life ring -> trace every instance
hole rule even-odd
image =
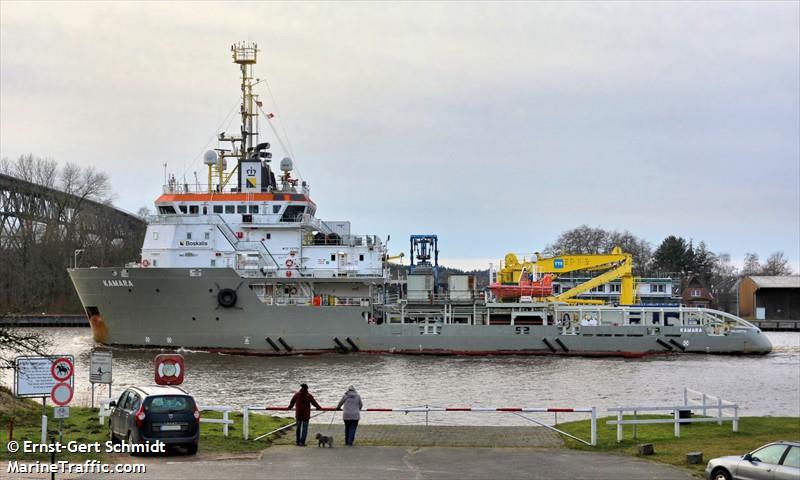
[[[237,295],[235,290],[228,288],[220,289],[217,297],[219,305],[225,308],[229,308],[234,306],[237,301]]]
[[[290,271],[286,271],[285,274],[286,277],[290,277],[292,276],[292,272]]]
[[[289,290],[290,295],[296,295],[298,291],[296,287],[292,286]]]
[[[142,262],[142,266],[145,267],[149,267],[150,263],[151,262],[147,259],[143,259]]]
[[[286,267],[290,268],[294,265],[294,261],[291,259],[287,259],[285,263]]]

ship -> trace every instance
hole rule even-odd
[[[95,343],[119,347],[179,348],[256,355],[287,355],[344,352],[450,355],[566,355],[635,357],[660,353],[768,354],[772,343],[756,326],[734,315],[717,310],[670,305],[588,305],[540,295],[552,290],[551,276],[516,276],[510,285],[497,281],[493,288],[480,290],[470,275],[449,275],[447,291],[440,290],[428,250],[407,274],[391,268],[387,242],[376,235],[354,234],[348,220],[320,220],[310,194],[310,184],[296,176],[292,155],[273,163],[270,143],[260,136],[259,122],[269,124],[277,142],[283,143],[253,88],[259,81],[252,76],[259,50],[255,43],[237,43],[231,47],[233,61],[241,71],[241,126],[237,134],[219,133],[220,146],[202,156],[208,171],[207,183],[179,181],[167,176],[161,195],[155,201],[155,214],[149,217],[139,261],[116,267],[73,268],[68,271],[87,316]],[[564,259],[555,259],[553,265],[563,264]]]

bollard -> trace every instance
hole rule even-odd
[[[243,409],[243,427],[242,425],[243,432],[243,436],[244,440],[248,440],[249,438],[249,408],[250,407],[246,406]]]
[[[41,428],[41,432],[42,444],[46,444],[47,442],[47,425],[48,419],[47,415],[43,415],[42,417]]]
[[[597,407],[591,407],[591,437],[590,441],[592,446],[597,446]]]
[[[703,453],[701,452],[690,452],[686,454],[686,460],[688,464],[697,465],[702,464],[703,462]]]
[[[676,409],[674,411],[674,436],[677,438],[681,437],[680,436],[680,410]]]
[[[622,410],[621,410],[617,412],[617,443],[621,443],[623,439],[623,427],[621,422],[623,421],[623,415]]]

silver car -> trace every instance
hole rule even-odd
[[[729,456],[716,458],[709,461],[705,471],[705,480],[800,480],[800,442],[794,441],[778,441],[763,446],[743,456]]]

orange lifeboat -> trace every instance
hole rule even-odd
[[[539,297],[546,297],[552,295],[552,275],[546,274],[540,279],[535,281],[523,274],[518,285],[494,283],[489,286],[489,289],[496,298],[501,300],[510,299],[517,299],[522,296]]]

